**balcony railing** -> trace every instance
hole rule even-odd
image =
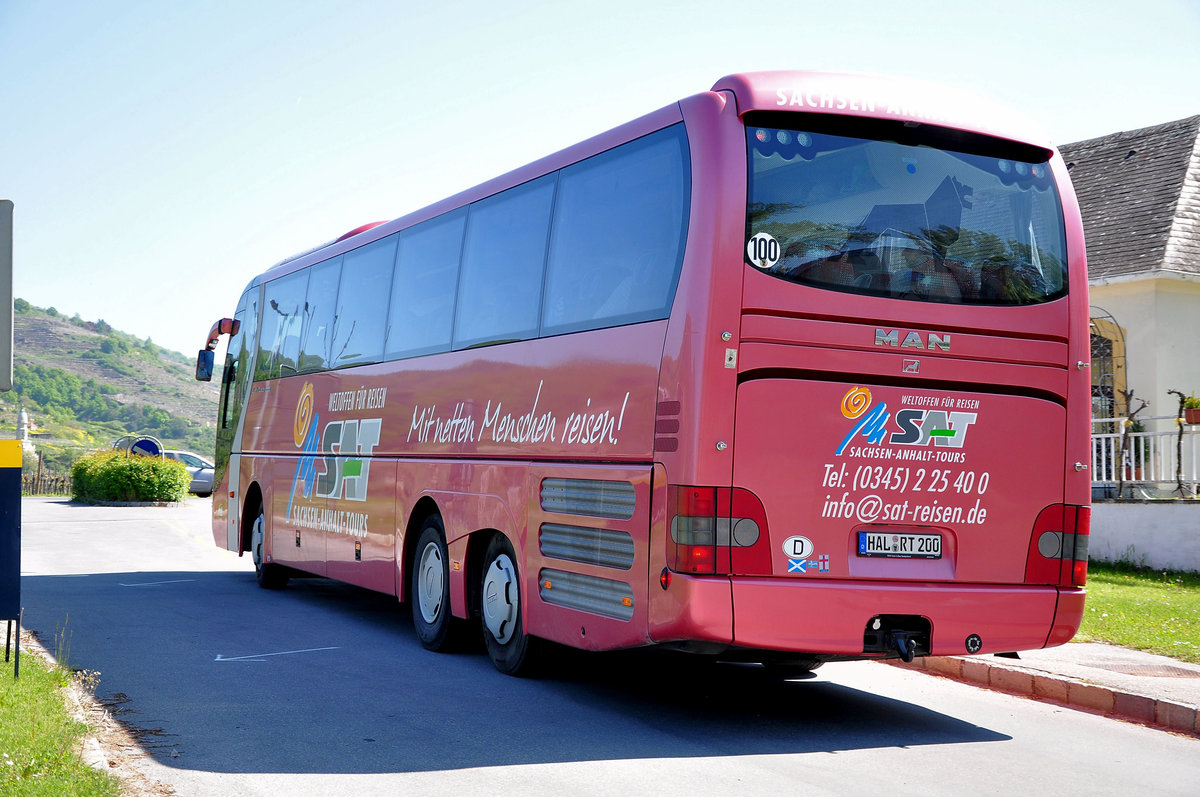
[[[1138,419],[1145,430],[1131,431],[1126,418],[1093,418],[1091,470],[1094,494],[1116,497],[1117,488],[1124,485],[1126,496],[1133,495],[1143,497],[1178,495],[1181,482],[1184,497],[1195,497],[1200,480],[1200,426],[1182,424],[1173,416],[1154,416]]]

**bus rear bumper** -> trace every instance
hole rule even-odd
[[[794,580],[734,578],[732,584],[734,615],[734,645],[746,648],[800,651],[841,656],[864,655],[864,634],[873,618],[883,615],[924,617],[931,625],[930,655],[955,655],[1029,650],[1067,641],[1077,628],[1082,614],[1082,590],[1062,590],[1064,602],[1060,605],[1060,590],[1051,586],[1018,586],[890,583],[886,582],[808,581],[797,585]],[[974,636],[983,644],[976,648]]]
[[[658,585],[652,585],[649,618],[649,635],[655,643],[683,643],[683,647],[702,649],[707,645],[715,645],[723,648],[733,644],[733,606],[730,581],[727,576],[691,576],[674,573],[668,588],[660,593]]]

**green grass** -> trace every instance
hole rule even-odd
[[[70,718],[64,694],[72,676],[63,668],[50,666],[34,656],[22,655],[19,680],[13,677],[12,662],[0,662],[7,670],[0,670],[0,794],[7,795],[58,797],[62,795],[97,795],[114,796],[120,793],[118,780],[83,764],[78,753],[86,726]]]
[[[1107,564],[1092,562],[1089,566],[1087,585],[1088,595],[1078,641],[1101,641],[1151,652],[1189,662],[1200,663],[1200,574],[1153,570],[1120,564]]]

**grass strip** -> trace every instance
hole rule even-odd
[[[1130,565],[1090,562],[1088,571],[1087,598],[1082,625],[1076,641],[1102,641],[1200,664],[1200,574],[1148,569]]]
[[[117,779],[83,764],[79,754],[81,741],[88,728],[71,718],[65,694],[73,676],[62,667],[50,665],[32,654],[21,656],[20,678],[13,678],[12,662],[0,662],[7,670],[0,670],[0,794],[24,797],[58,797],[68,795],[112,797],[120,793]]]

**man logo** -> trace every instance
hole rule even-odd
[[[928,333],[928,341],[924,340],[919,332],[913,331],[908,331],[901,343],[900,336],[900,330],[888,330],[876,328],[874,342],[875,346],[887,346],[896,348],[950,351],[950,334]]]

